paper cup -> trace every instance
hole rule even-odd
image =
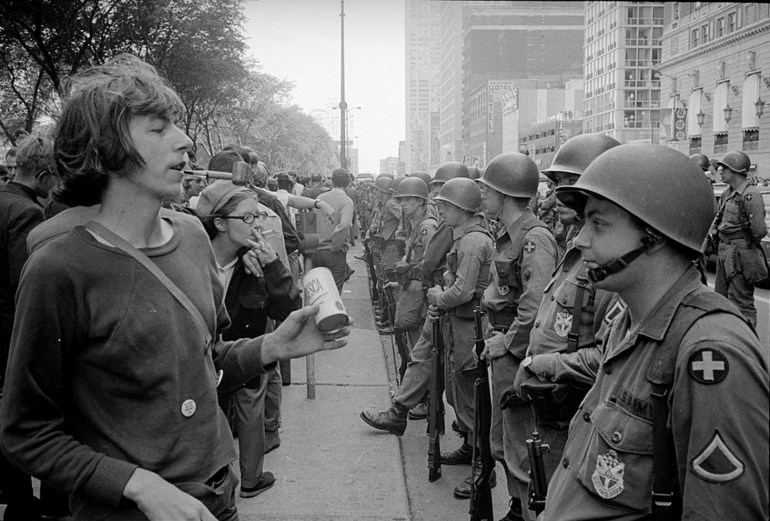
[[[306,306],[319,304],[319,310],[315,318],[318,329],[324,333],[333,333],[348,325],[348,316],[346,312],[331,272],[328,268],[321,267],[312,269],[306,272],[303,278],[303,284],[304,302]]]

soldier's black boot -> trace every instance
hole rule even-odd
[[[472,460],[473,450],[472,446],[467,443],[465,440],[462,445],[457,449],[447,452],[442,452],[440,458],[441,464],[452,465],[471,464]]]
[[[467,499],[471,497],[471,487],[472,481],[476,479],[480,475],[482,468],[481,460],[478,457],[474,463],[471,475],[464,479],[454,490],[454,496],[459,499]],[[496,472],[493,467],[489,478],[490,488],[494,488],[496,485]]]
[[[510,500],[510,507],[509,511],[506,516],[500,519],[500,521],[524,521],[521,502],[519,498],[512,497]]]
[[[396,402],[390,409],[382,412],[377,412],[363,411],[360,415],[363,420],[369,425],[377,429],[387,431],[392,434],[399,435],[403,435],[406,429],[408,409],[407,409]]]

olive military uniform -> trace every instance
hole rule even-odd
[[[553,233],[528,210],[513,223],[511,231],[502,226],[497,233],[491,282],[485,291],[483,302],[489,318],[489,329],[491,334],[502,334],[507,353],[491,360],[493,404],[491,434],[491,449],[495,459],[504,463],[510,495],[521,500],[526,499],[529,467],[525,445],[526,439],[534,429],[534,418],[528,405],[501,410],[500,401],[505,391],[511,389],[519,366],[526,353],[530,334],[544,289],[550,279],[556,264],[557,249]]]
[[[719,240],[715,290],[736,304],[747,319],[755,326],[757,322],[753,282],[751,274],[763,269],[764,259],[760,250],[760,242],[767,232],[765,221],[765,211],[762,197],[757,188],[745,180],[734,190],[729,186],[720,198],[718,215],[714,223]]]
[[[747,324],[735,314],[719,311],[700,317],[675,346],[675,364],[672,387],[666,396],[669,411],[666,429],[673,442],[674,474],[682,500],[682,519],[712,520],[739,519],[768,519],[769,432],[767,351]],[[650,367],[657,351],[665,345],[686,303],[710,290],[701,284],[696,269],[686,271],[635,330],[629,330],[630,316],[626,310],[611,324],[605,337],[603,357],[596,381],[571,423],[569,435],[562,462],[550,483],[544,518],[549,521],[600,519],[626,520],[649,519],[653,501],[653,409],[651,393]]]

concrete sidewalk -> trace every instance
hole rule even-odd
[[[276,482],[273,488],[254,498],[237,500],[240,516],[243,521],[270,520],[411,520],[399,440],[396,436],[372,436],[371,430],[359,418],[360,410],[374,406],[384,409],[390,406],[390,394],[388,374],[380,336],[375,328],[364,263],[353,258],[360,253],[360,247],[348,253],[348,262],[355,272],[343,289],[343,301],[355,324],[345,349],[316,354],[316,399],[307,399],[305,360],[293,360],[292,365],[292,385],[283,387],[281,446],[265,457],[264,469],[275,474]]]

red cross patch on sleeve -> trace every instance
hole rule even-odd
[[[716,350],[707,348],[696,351],[690,358],[688,362],[688,369],[689,373],[694,380],[702,384],[709,385],[719,383],[725,379],[729,370],[729,364],[727,359],[723,354]]]

